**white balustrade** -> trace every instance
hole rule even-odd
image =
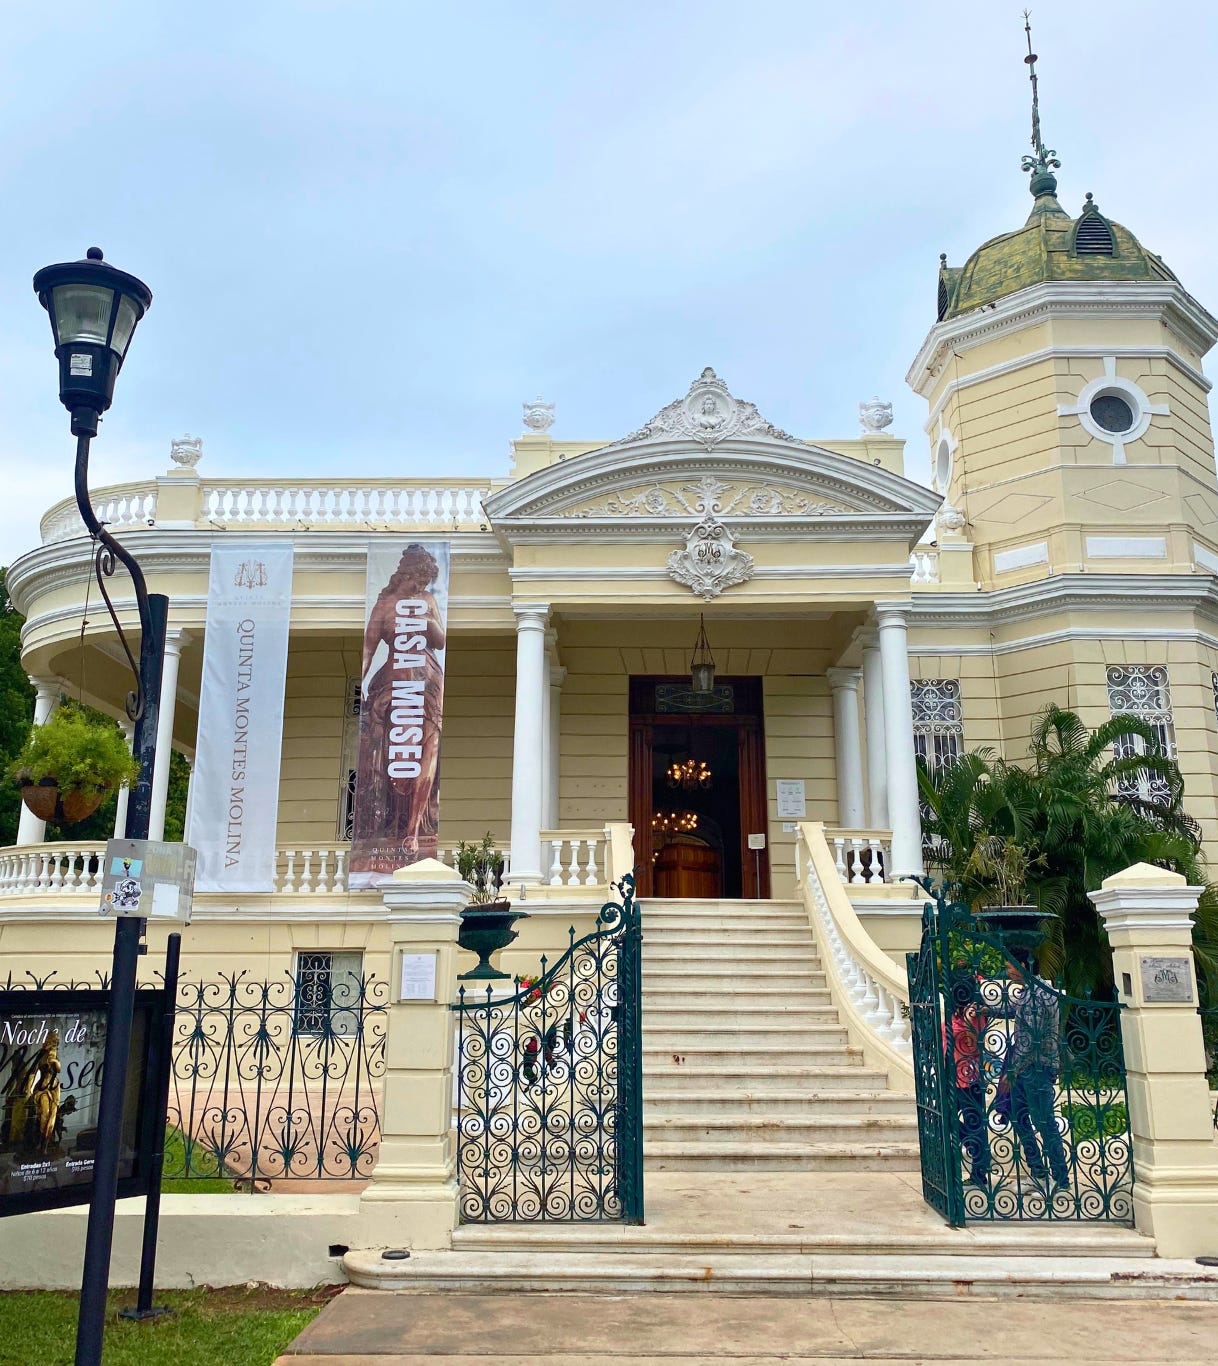
[[[608,874],[608,835],[605,829],[581,830],[542,830],[541,836],[544,847],[548,842],[551,852],[547,866],[550,886],[605,886]]]
[[[100,521],[115,529],[155,525],[157,493],[155,484],[150,483],[141,485],[127,485],[95,490],[93,494],[93,506]],[[43,545],[87,534],[74,500],[63,500],[48,511],[41,522],[41,534]]]
[[[313,528],[399,526],[452,527],[484,524],[483,500],[492,490],[486,481],[455,481],[441,485],[417,485],[409,483],[371,483],[352,485],[329,480],[303,484],[203,481],[201,520],[219,526],[270,525]]]
[[[835,866],[842,882],[850,887],[865,885],[881,885],[890,880],[887,872],[891,862],[891,833],[886,831],[860,831],[834,830],[825,833],[832,844]]]
[[[274,891],[281,894],[305,896],[344,894],[347,890],[347,866],[350,846],[345,844],[315,844],[310,847],[280,849],[277,853],[277,871]]]
[[[105,847],[103,842],[73,843],[64,842],[0,849],[0,898],[44,895],[67,896],[98,894],[102,877],[102,856]]]
[[[937,550],[915,549],[910,555],[911,574],[910,579],[911,583],[940,583],[939,555]]]
[[[862,1028],[898,1056],[904,1070],[909,1067],[912,1056],[908,1018],[908,988],[903,974],[867,933],[850,903],[848,887],[873,880],[878,858],[886,853],[885,837],[878,833],[826,832],[818,823],[800,825],[799,850],[800,884],[813,917],[816,936],[824,952],[831,979]],[[870,854],[870,867],[864,874],[863,852]]]

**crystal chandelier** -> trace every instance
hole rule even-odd
[[[689,810],[673,811],[654,813],[652,825],[654,830],[662,834],[683,833],[691,833],[697,829],[699,817],[697,813]]]
[[[713,779],[712,770],[706,762],[691,757],[683,761],[674,761],[667,770],[666,776],[668,786],[673,789],[680,789],[686,791],[706,791],[710,789]]]

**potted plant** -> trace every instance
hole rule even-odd
[[[460,946],[479,955],[479,964],[460,976],[460,980],[502,980],[510,976],[491,966],[490,956],[515,940],[518,932],[512,928],[514,921],[527,916],[526,912],[512,911],[510,901],[500,896],[505,861],[489,831],[478,844],[461,841],[456,849],[456,863],[459,876],[474,889],[470,904],[461,912]]]
[[[1040,928],[1041,921],[1051,917],[1033,901],[1028,889],[1029,875],[1046,865],[1044,854],[1031,857],[1026,849],[1011,837],[987,836],[978,840],[971,851],[964,870],[967,877],[988,886],[975,913],[1010,947],[1028,949],[1036,947],[1043,937]]]
[[[10,767],[10,774],[21,787],[23,803],[41,820],[72,824],[91,815],[110,791],[136,781],[140,766],[128,749],[124,735],[114,723],[67,704],[59,708],[44,723],[33,727],[24,745]]]

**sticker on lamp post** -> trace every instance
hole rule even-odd
[[[122,839],[111,839],[107,844],[103,860],[102,894],[99,912],[102,916],[121,916],[151,919],[170,919],[189,923],[192,906],[197,854],[191,846],[176,842]]]

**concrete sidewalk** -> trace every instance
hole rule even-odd
[[[350,1288],[326,1307],[275,1366],[488,1366],[492,1363],[542,1363],[546,1366],[585,1366],[594,1361],[629,1363],[633,1366],[694,1366],[717,1361],[749,1366],[867,1360],[875,1366],[924,1362],[1051,1363],[1137,1362],[1147,1366],[1211,1366],[1218,1340],[1218,1303],[983,1300],[938,1302],[836,1298],[812,1299],[700,1295],[397,1294]]]

